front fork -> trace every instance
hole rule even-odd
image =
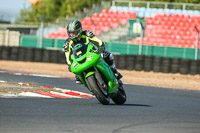
[[[107,91],[109,94],[113,93],[117,91],[119,86],[122,82],[119,81],[119,84],[118,82],[114,75],[115,74],[109,73],[112,72],[111,68],[107,68],[110,66],[106,66],[104,67],[101,65],[97,65],[97,67],[94,67],[94,69],[88,72],[85,71],[81,73],[78,75],[82,83],[90,90],[91,90],[88,85],[86,78],[92,75],[96,75],[95,76],[99,83],[100,87],[102,87],[102,89],[107,90]],[[101,72],[105,77],[108,82],[109,83],[105,83],[100,73],[101,70]]]
[[[89,84],[87,82],[86,78],[92,75],[95,75],[96,80],[97,79],[99,87],[105,91],[108,92],[108,88],[101,75],[99,72],[99,70],[95,67],[94,66],[94,71],[86,72],[85,71],[81,74],[79,76],[80,79],[85,86],[91,91],[92,89],[88,86]]]

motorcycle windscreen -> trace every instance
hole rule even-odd
[[[74,52],[73,50],[74,54],[73,52],[75,59],[82,57],[85,53],[86,55],[88,45],[86,44],[79,43],[74,46]]]

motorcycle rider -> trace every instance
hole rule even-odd
[[[115,76],[118,80],[123,76],[118,72],[116,67],[114,63],[114,55],[107,51],[105,51],[105,43],[97,38],[91,31],[87,30],[83,31],[82,29],[82,25],[79,20],[75,20],[71,22],[70,22],[67,27],[67,33],[69,37],[68,37],[64,43],[63,47],[65,52],[66,59],[69,71],[71,72],[71,65],[72,63],[71,54],[73,54],[73,49],[77,42],[82,42],[86,44],[87,44],[89,40],[92,44],[93,44],[98,47],[98,53],[101,54],[106,63],[110,66]],[[76,74],[75,77],[76,83],[81,83],[81,82],[78,76]]]

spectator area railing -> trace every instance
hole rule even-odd
[[[184,48],[170,47],[154,46],[144,45],[142,49],[142,55],[153,56],[157,56],[175,58],[180,58],[191,59],[195,59],[195,49],[193,48]],[[139,45],[130,44],[124,43],[117,43],[111,42],[113,43],[107,42],[106,43],[106,49],[111,52],[115,54],[137,55],[139,54]],[[64,39],[49,39],[45,38],[44,37],[42,46],[41,48],[54,49],[58,49],[62,50],[63,48]],[[39,38],[35,36],[25,36],[25,35],[21,37],[21,39],[20,46],[25,47],[29,47],[40,48],[40,42]],[[200,53],[198,53],[198,57],[200,57]]]
[[[199,15],[200,13],[200,4],[194,4],[178,3],[170,2],[172,3],[164,2],[149,2],[133,1],[129,1],[115,0],[117,1],[113,1],[110,10],[115,11],[123,11],[136,12],[137,16],[137,17],[142,18],[147,17],[151,17],[155,16],[156,13],[162,13],[179,14],[197,15]]]
[[[153,8],[169,9],[173,9],[188,10],[200,10],[200,4],[196,4],[184,3],[166,2],[161,2],[155,1],[157,2],[143,1],[132,1],[124,0],[126,1],[122,0],[113,0],[112,3],[111,7],[117,6],[121,6],[124,10],[128,9],[125,7],[136,7]]]

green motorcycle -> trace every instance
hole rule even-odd
[[[79,43],[74,46],[74,53],[70,56],[73,61],[71,65],[71,71],[77,75],[80,79],[83,84],[88,88],[91,93],[95,95],[99,102],[104,105],[108,105],[110,102],[110,97],[114,102],[116,104],[117,104],[121,105],[125,103],[127,97],[122,85],[123,85],[121,80],[117,80],[112,71],[110,67],[104,60],[98,52],[97,48],[92,44],[90,43],[86,44],[82,43]]]

